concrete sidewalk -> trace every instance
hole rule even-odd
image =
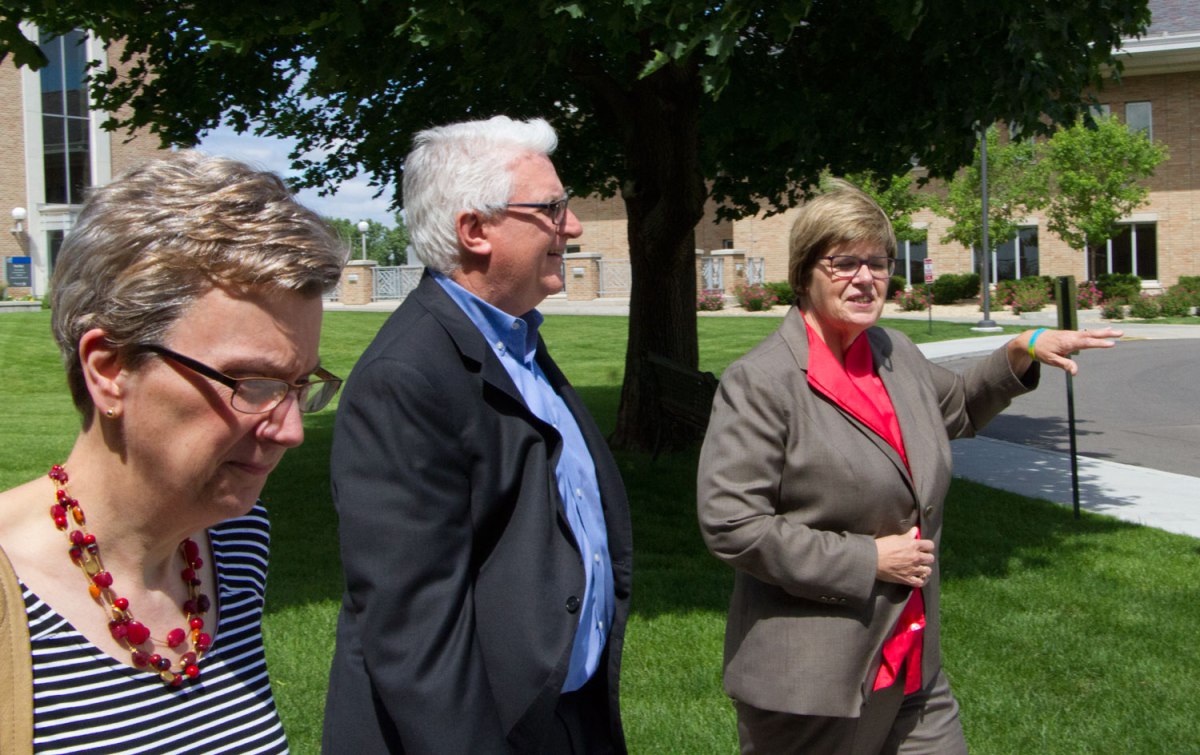
[[[1121,520],[1200,538],[1200,478],[1118,463],[1077,456],[1081,509],[1115,517]],[[951,445],[955,475],[979,483],[1030,497],[1044,499],[1070,507],[1074,504],[1069,455],[984,437],[954,441]]]
[[[1200,478],[1078,455],[1077,460],[1081,508],[1134,523],[1200,538]],[[977,437],[951,443],[955,475],[996,488],[1069,506],[1074,505],[1069,455],[991,438]],[[937,361],[984,355],[1003,345],[1013,336],[989,336],[924,344],[918,346],[929,359]],[[1200,326],[1122,324],[1114,326],[1125,331],[1125,338],[1200,338]]]

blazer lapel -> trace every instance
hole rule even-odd
[[[922,403],[918,382],[906,372],[912,367],[905,364],[898,369],[893,360],[893,347],[890,336],[884,329],[876,327],[867,331],[877,372],[887,390],[899,423],[909,465],[906,476],[915,494],[919,494],[922,484],[932,479],[936,473],[934,467],[937,461],[937,454],[925,452],[916,445],[936,436],[936,431],[927,420],[927,416],[916,410]]]
[[[528,409],[516,386],[473,322],[449,296],[427,270],[413,294],[439,323],[447,333],[464,359],[474,364],[485,383],[498,390],[519,404],[532,419],[537,420]]]
[[[803,386],[797,386],[797,390],[811,390],[807,382],[807,376],[809,364],[809,353],[807,327],[802,314],[798,307],[793,307],[787,314],[780,328],[780,334],[789,346],[804,377]],[[897,451],[879,435],[851,414],[845,411],[834,402],[822,397],[827,403],[844,417],[891,461],[908,486],[915,492],[912,475]],[[892,391],[890,383],[884,378],[884,384],[895,407],[901,428],[902,437],[907,438],[905,431],[905,419],[897,405],[897,397]],[[872,337],[871,343],[872,351],[876,366],[882,377],[883,371],[875,341]],[[868,338],[876,331],[883,332],[876,328],[872,328],[867,331]]]

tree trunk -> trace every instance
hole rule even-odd
[[[668,66],[636,84],[631,94],[632,116],[624,150],[632,179],[623,184],[622,195],[626,204],[632,278],[628,341],[624,379],[616,427],[611,440],[615,448],[648,449],[654,446],[658,421],[654,391],[642,364],[646,354],[653,351],[693,369],[698,364],[694,230],[702,215],[707,192],[699,164],[699,82],[694,71]],[[673,445],[684,440],[673,432],[669,437]]]

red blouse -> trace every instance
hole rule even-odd
[[[902,435],[893,405],[882,381],[876,373],[868,339],[864,333],[859,335],[846,351],[844,366],[839,362],[814,328],[806,326],[810,354],[807,380],[811,386],[878,435],[897,451],[907,468],[908,463]],[[883,658],[873,686],[875,690],[888,687],[897,680],[901,667],[907,661],[904,693],[909,694],[921,689],[921,659],[924,629],[926,621],[922,591],[918,588],[913,590],[891,635],[883,647]]]

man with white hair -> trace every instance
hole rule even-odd
[[[323,750],[332,753],[624,753],[618,701],[618,673],[631,584],[631,528],[623,484],[604,438],[538,337],[540,301],[563,288],[562,257],[567,241],[583,232],[549,156],[558,140],[545,120],[516,121],[501,116],[420,131],[404,165],[404,200],[414,253],[428,268],[420,284],[383,327],[355,367],[338,410],[332,454],[332,479],[346,583],[326,708]]]

